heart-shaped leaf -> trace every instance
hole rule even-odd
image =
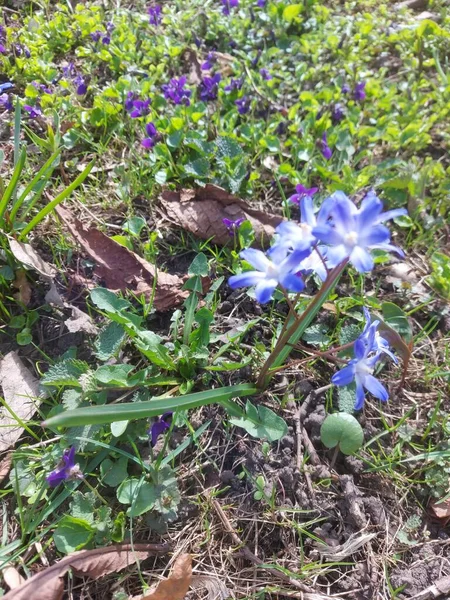
[[[362,428],[356,418],[347,413],[335,413],[327,416],[321,427],[321,441],[327,448],[332,448],[338,445],[341,452],[347,455],[352,454],[360,448],[363,442],[364,437]]]

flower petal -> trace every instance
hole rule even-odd
[[[372,270],[374,266],[374,262],[372,257],[369,252],[360,246],[356,246],[353,250],[350,255],[350,261],[359,273],[366,272]]]
[[[362,384],[358,381],[356,381],[356,401],[354,406],[354,410],[357,411],[362,409],[364,404],[365,398],[364,388],[363,388]]]
[[[249,248],[244,250],[240,253],[240,257],[246,261],[256,269],[259,271],[265,272],[270,265],[270,261],[267,257],[262,251],[253,248]]]
[[[343,386],[350,384],[354,380],[355,376],[355,368],[354,364],[350,363],[332,376],[331,381],[334,385]]]
[[[313,227],[316,225],[316,220],[313,207],[313,201],[311,196],[304,195],[300,201],[301,221]],[[318,188],[311,188],[314,189]]]
[[[304,289],[305,285],[301,276],[293,273],[290,273],[280,278],[280,284],[287,290],[291,292],[299,292]]]
[[[389,396],[388,392],[384,386],[372,375],[369,374],[365,376],[364,387],[375,397],[379,399],[384,402],[388,401]]]
[[[334,228],[326,224],[322,224],[324,225],[319,225],[313,228],[312,233],[313,235],[324,243],[333,245],[337,245],[343,243],[343,238]]]
[[[259,303],[263,304],[268,302],[272,297],[272,295],[278,283],[275,279],[266,279],[261,281],[256,285],[255,290],[255,296]]]
[[[266,278],[264,273],[257,271],[248,271],[241,274],[235,275],[229,278],[228,282],[231,288],[234,289],[241,287],[248,287],[256,285]]]

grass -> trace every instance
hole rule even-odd
[[[445,521],[437,519],[428,505],[449,496],[448,438],[449,390],[448,220],[449,62],[450,16],[445,1],[429,0],[429,19],[388,2],[304,3],[240,1],[239,7],[224,16],[220,2],[164,3],[162,23],[151,25],[144,2],[60,3],[43,0],[0,9],[6,52],[0,55],[1,82],[12,81],[15,88],[6,91],[17,111],[0,110],[1,158],[0,216],[5,219],[0,237],[0,354],[16,350],[48,391],[34,420],[25,423],[0,491],[3,520],[0,565],[13,564],[26,576],[70,551],[128,540],[165,539],[193,554],[199,572],[215,574],[239,598],[287,597],[298,592],[289,577],[322,592],[353,598],[408,598],[435,581],[423,551],[435,547],[448,575]],[[337,189],[359,200],[373,187],[388,209],[406,207],[409,212],[392,226],[394,243],[405,249],[408,272],[399,273],[387,254],[377,253],[375,270],[366,276],[349,269],[301,340],[302,349],[250,407],[228,401],[201,406],[196,393],[207,400],[210,389],[249,385],[276,344],[289,306],[281,291],[270,304],[260,306],[246,290],[231,291],[225,280],[240,269],[239,249],[248,245],[254,232],[245,227],[223,248],[170,223],[160,191],[216,184],[261,210],[296,219],[299,211],[287,202],[297,183],[320,188],[314,200],[319,204]],[[396,390],[401,368],[382,368],[380,377],[392,392],[388,405],[371,398],[356,418],[364,430],[364,444],[351,458],[326,448],[320,442],[320,426],[326,414],[343,409],[336,387],[317,397],[310,392],[328,384],[336,366],[317,353],[353,341],[362,329],[361,306],[381,315],[386,301],[396,304],[411,325],[414,345],[405,385]],[[52,208],[61,201],[88,227],[94,226],[162,270],[188,276],[189,300],[165,314],[156,312],[150,299],[136,293],[99,299],[80,284],[77,274],[92,282],[93,262],[72,240]],[[42,258],[57,268],[56,287],[65,305],[54,307],[44,298],[50,284],[25,264],[29,300],[17,294],[21,264],[11,251],[7,234],[29,242]],[[153,575],[142,569],[106,580],[107,591],[117,600],[139,594]],[[72,444],[85,478],[49,488],[45,478]],[[168,433],[151,448],[148,416],[169,409],[183,396],[187,410],[178,410]],[[321,559],[320,548],[332,548],[367,529],[377,535],[360,549],[334,562]],[[213,502],[219,502],[234,533],[256,557],[285,575],[285,582],[242,557]],[[182,74],[188,76],[189,106],[175,104],[163,96],[162,86]],[[64,330],[73,306],[86,312],[98,329],[98,336]],[[93,406],[100,417],[61,428],[62,411]],[[200,98],[199,78],[215,72],[222,74],[215,100]],[[151,101],[148,115],[132,119],[125,107],[128,93]],[[150,120],[160,134],[152,149],[140,145]],[[110,44],[94,41],[91,34],[111,23]],[[352,95],[357,82],[366,82],[366,99],[357,100]],[[106,589],[86,582],[86,592],[99,599]],[[315,288],[312,280],[297,302],[304,307]],[[322,156],[320,142],[326,132],[332,158]],[[235,100],[249,97],[249,111],[240,115]],[[243,76],[242,89],[226,90],[231,80]],[[345,493],[348,476],[357,490],[354,500]],[[418,565],[428,573],[428,582],[413,576]],[[201,279],[209,277],[214,287],[203,295]],[[165,573],[165,559],[157,559],[154,573]],[[370,563],[371,577],[360,574],[363,561]],[[43,110],[33,119],[24,105]],[[306,402],[299,431],[296,412]],[[337,104],[345,111],[341,120],[333,116]],[[351,503],[357,506],[364,524],[357,520]],[[76,94],[82,77],[87,93]],[[200,66],[209,58],[211,73]],[[44,418],[55,424],[41,428]]]

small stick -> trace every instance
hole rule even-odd
[[[297,449],[297,467],[299,471],[303,472],[307,486],[310,496],[314,500],[315,498],[315,492],[313,487],[311,478],[309,472],[304,468],[303,464],[302,441],[302,412],[300,408],[296,413],[295,417],[296,427]]]

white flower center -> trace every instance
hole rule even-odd
[[[312,231],[312,227],[307,223],[300,223],[299,225],[301,229],[303,234],[306,236],[310,235]]]
[[[358,234],[356,231],[352,231],[347,234],[344,239],[345,239],[345,244],[348,246],[353,247],[357,245],[358,241]]]
[[[275,279],[278,280],[279,273],[278,272],[278,266],[273,263],[271,263],[268,267],[266,273],[267,277],[271,279]]]
[[[356,373],[360,374],[361,375],[365,375],[372,374],[374,370],[374,369],[369,366],[365,360],[360,360],[356,365]]]

